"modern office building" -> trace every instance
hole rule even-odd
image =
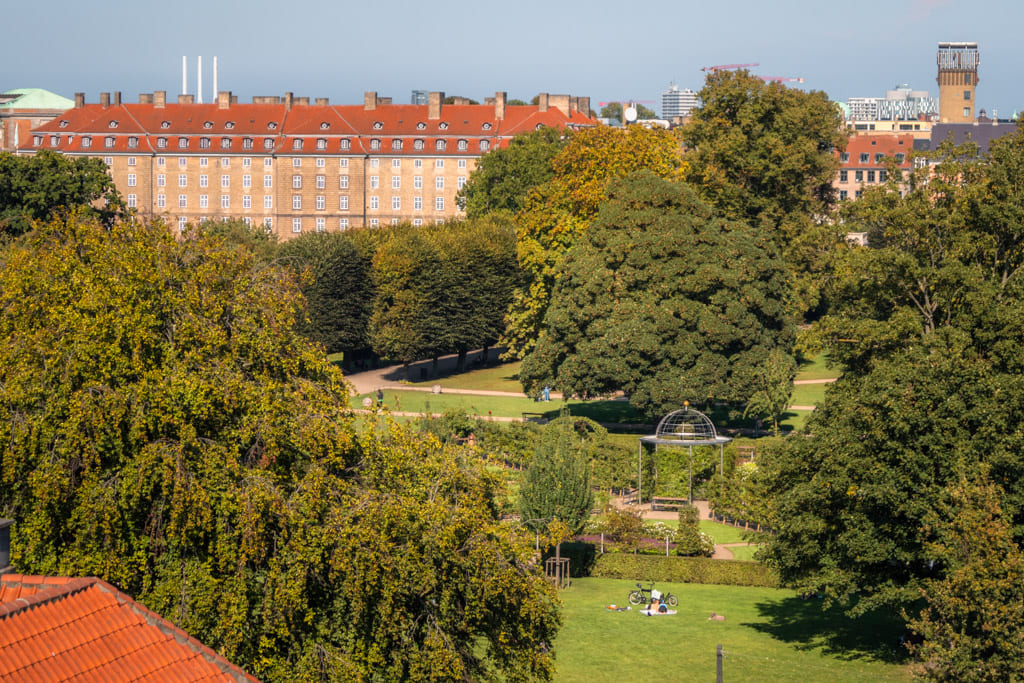
[[[120,93],[102,93],[99,104],[86,104],[83,93],[76,94],[73,108],[33,131],[18,153],[33,153],[44,150],[103,159],[127,204],[143,217],[159,217],[180,228],[209,219],[239,218],[251,224],[265,224],[283,239],[300,233],[409,222],[420,225],[463,216],[455,197],[484,153],[507,144],[513,136],[543,127],[572,128],[598,125],[590,116],[589,98],[541,93],[537,105],[508,105],[506,93],[500,92],[481,105],[443,104],[445,93],[431,92],[425,105],[399,105],[368,91],[362,105],[332,105],[326,100],[293,97],[255,97],[252,103],[239,104],[230,92],[219,92],[216,103],[196,104],[192,95],[180,95],[176,103],[168,103],[165,91],[141,95],[137,104],[122,103]]]
[[[662,94],[661,113],[661,119],[672,120],[677,117],[681,118],[690,116],[690,112],[699,105],[698,94],[690,89],[679,90],[678,86],[673,83],[668,90]]]
[[[864,122],[871,121],[893,121],[929,119],[939,111],[938,99],[931,97],[927,91],[913,90],[905,83],[885,92],[885,97],[860,97],[850,98],[847,102],[849,112],[847,117],[852,121]]]

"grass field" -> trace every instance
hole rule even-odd
[[[464,373],[451,375],[432,380],[409,383],[413,386],[432,386],[437,383],[443,387],[473,390],[482,390],[516,392],[522,392],[523,388],[518,379],[518,374],[521,363],[517,361],[496,366],[472,370]]]
[[[824,399],[827,384],[811,384],[807,385],[794,385],[793,392],[790,401],[790,405],[816,405]]]
[[[754,555],[759,548],[757,545],[750,545],[746,546],[732,546],[727,549],[732,553],[734,560],[747,561],[755,561]]]
[[[841,368],[835,367],[827,367],[823,353],[818,355],[800,363],[796,377],[797,380],[829,379],[838,377],[841,373]]]
[[[606,604],[625,604],[631,581],[586,578],[575,580],[570,588],[562,592],[564,625],[556,641],[557,682],[619,682],[715,681],[716,645],[721,644],[725,653],[723,672],[725,681],[824,681],[830,683],[846,681],[908,681],[907,667],[894,658],[893,648],[903,627],[895,620],[879,618],[851,622],[836,611],[822,612],[819,601],[802,601],[790,590],[687,584],[658,584],[656,588],[676,594],[680,600],[676,616],[645,617],[636,610],[619,612],[605,610]],[[707,621],[712,610],[726,617],[726,621]]]

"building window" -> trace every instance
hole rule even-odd
[[[370,209],[375,210],[379,209],[379,198],[376,196],[372,196],[370,199]]]
[[[253,148],[253,139],[248,137],[243,138],[242,145],[242,149],[249,150]]]
[[[423,185],[423,181],[422,176],[414,176],[413,181],[413,185],[414,189],[422,189]]]
[[[292,218],[292,233],[301,233],[302,227],[302,223],[301,218]]]
[[[178,228],[179,232],[183,232],[187,226],[187,218],[184,216],[178,216]]]
[[[442,139],[438,139],[435,143],[435,149],[438,151],[444,151],[446,148],[446,141]]]
[[[164,187],[165,185],[165,180],[166,176],[163,174],[158,174],[157,177],[157,186],[160,187]]]
[[[264,188],[271,188],[272,186],[272,175],[264,175],[263,180],[263,184]]]
[[[380,159],[374,158],[375,159],[371,159],[370,164],[371,168],[378,168],[380,164]]]
[[[292,175],[292,185],[293,189],[301,189],[302,185],[302,175]]]
[[[326,200],[325,196],[321,195],[317,195],[315,200],[316,210],[325,210],[326,206]]]
[[[251,158],[246,157],[242,159],[242,164],[243,168],[250,168],[252,164],[251,163]]]
[[[265,150],[271,150],[274,146],[274,142],[272,138],[265,138],[264,141],[263,145]]]
[[[348,229],[349,225],[349,219],[345,218],[341,218],[339,221],[339,229],[343,231]]]
[[[231,149],[231,139],[224,136],[221,140],[221,149]]]
[[[972,117],[971,116],[971,109],[968,107],[964,107],[963,110],[963,117],[968,118]]]
[[[880,170],[878,174],[879,176],[879,182],[883,183],[887,181],[887,171],[885,170]]]
[[[242,195],[242,209],[251,209],[251,195]]]
[[[315,164],[317,168],[324,168],[326,164],[324,158],[317,158]]]
[[[272,166],[272,159],[273,158],[267,157],[265,158],[264,159],[264,164],[263,164],[265,168],[268,168]]]
[[[435,197],[435,210],[440,211],[444,210],[444,197]]]
[[[322,175],[318,175],[316,178],[316,189],[325,189],[326,185],[326,176]]]
[[[210,147],[210,139],[206,137],[201,137],[200,140],[200,148],[202,149],[206,149]]]
[[[855,198],[861,198],[863,194],[863,191],[861,190],[856,190],[855,193]]]
[[[58,135],[51,135],[50,138],[50,145],[55,147],[60,145],[59,144],[60,140],[60,136]]]
[[[208,199],[208,195],[203,194],[199,196],[199,207],[203,209],[208,208],[209,204]]]
[[[858,170],[856,171],[855,172],[855,181],[858,182],[863,182],[863,172],[862,170]]]
[[[339,167],[342,168],[347,168],[349,164],[348,161],[350,160],[346,159],[339,159]]]
[[[847,182],[848,180],[848,171],[846,170],[840,170],[839,175],[839,181],[842,182]]]
[[[876,175],[874,170],[868,170],[867,173],[867,182],[871,183],[875,182],[875,177]]]
[[[339,189],[349,189],[349,175],[343,175],[339,177]]]
[[[401,177],[397,175],[393,175],[391,179],[392,183],[392,189],[400,189],[401,185]]]
[[[199,176],[199,186],[203,188],[208,187],[208,175],[203,174]]]
[[[485,152],[489,150],[490,142],[489,140],[480,140],[479,146],[480,152]]]
[[[226,209],[230,208],[230,195],[221,195],[221,208]]]
[[[369,187],[372,189],[377,189],[379,186],[379,176],[373,175],[375,176],[370,176],[370,183]]]
[[[435,162],[435,168],[439,169],[443,169],[444,167],[444,159],[436,159]]]
[[[899,153],[895,154],[895,159],[898,164],[903,164],[905,159],[905,154],[903,153]]]
[[[340,149],[343,150],[349,150],[351,146],[351,143],[349,139],[342,139],[340,142]]]
[[[292,195],[292,210],[301,210],[302,206],[301,195]]]
[[[112,166],[113,161],[113,157],[104,157],[104,163],[107,167]],[[162,161],[162,159],[161,159],[157,161]]]
[[[128,208],[137,208],[137,195],[133,194],[127,194],[127,204]]]
[[[840,159],[841,163],[848,163],[849,161],[849,153],[844,152],[840,154]]]
[[[83,136],[81,140],[81,145],[83,149],[91,148],[91,144],[92,140],[91,136]],[[37,147],[40,142],[40,136],[35,136],[35,143]]]
[[[128,139],[128,148],[133,149],[138,147],[138,138],[134,136],[130,136]]]
[[[222,188],[226,188],[230,186],[230,176],[225,174],[221,176],[221,186]]]
[[[167,160],[163,157],[158,157],[157,160],[157,166],[161,167],[165,166],[165,161]]]
[[[178,163],[179,168],[185,168],[187,163],[186,158],[184,157],[178,157],[177,163]]]
[[[246,225],[251,227],[252,223],[252,218],[247,216],[242,218],[243,221]]]
[[[301,167],[302,163],[302,159],[297,157],[292,159],[292,164],[293,168],[296,168]]]
[[[442,190],[444,189],[444,176],[435,176],[435,189]]]
[[[392,210],[397,211],[401,209],[401,202],[400,197],[394,196],[396,197],[392,197]]]
[[[264,209],[273,209],[273,199],[272,195],[264,195]]]
[[[208,158],[204,157],[201,157],[199,161],[200,161],[200,167],[207,167],[208,165]]]
[[[228,168],[230,164],[230,158],[226,157],[221,157],[220,160],[220,166],[223,168]]]
[[[327,140],[323,138],[318,138],[316,141],[316,150],[327,150]]]
[[[316,217],[316,232],[325,232],[326,227],[325,226],[325,217]]]
[[[464,139],[459,139],[457,145],[458,151],[466,151],[468,148],[468,141]]]
[[[301,139],[294,139],[293,142],[293,150],[302,150],[303,146],[303,140]]]
[[[971,98],[971,91],[969,90],[964,90],[963,93],[963,99],[968,102]]]
[[[264,220],[264,225],[267,229],[268,231],[273,229],[273,218],[271,217],[265,217]]]
[[[370,150],[379,150],[381,145],[381,140],[375,138],[370,140]]]
[[[242,175],[242,187],[247,188],[251,187],[251,175]]]
[[[423,204],[421,196],[415,196],[414,201],[413,208],[418,211],[422,209],[422,204]]]
[[[339,197],[339,210],[345,211],[349,210],[349,197],[344,195]]]
[[[376,218],[371,218],[369,222],[370,226],[373,227],[377,227],[379,224],[379,220]]]
[[[459,176],[457,179],[457,185],[458,189],[462,189],[464,186],[466,182],[466,177],[464,176]]]
[[[885,157],[885,153],[875,153],[874,158],[875,164],[879,164],[883,163]]]
[[[458,162],[458,167],[459,169],[463,169],[467,168],[467,163],[466,159],[459,159]]]
[[[864,164],[869,163],[870,159],[870,154],[868,153],[860,153],[859,158],[860,163]]]
[[[397,158],[393,159],[391,163],[392,168],[400,168],[401,166],[401,159]]]
[[[136,166],[136,157],[128,157],[127,164],[129,166]]]
[[[164,194],[157,194],[157,208],[164,208],[166,205],[166,198]]]
[[[187,195],[183,194],[179,194],[178,199],[178,208],[187,208]]]
[[[128,174],[127,179],[127,185],[130,187],[136,187],[137,178],[136,174]]]
[[[421,218],[415,218],[413,221],[413,225],[418,227],[423,225],[423,221]]]
[[[414,162],[414,168],[422,168],[423,166],[423,160],[421,159],[415,159]]]
[[[106,148],[113,148],[115,145],[115,138],[112,136],[108,136],[107,138],[106,136],[104,143]]]

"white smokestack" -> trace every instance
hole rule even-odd
[[[197,97],[196,99],[198,104],[202,104],[203,100],[202,93],[203,89],[202,72],[202,57],[198,55],[197,60]]]
[[[213,102],[217,102],[218,92],[218,71],[217,56],[213,56],[213,96],[211,100]]]
[[[188,94],[187,83],[187,57],[183,55],[182,60],[182,83],[181,94],[186,95]]]

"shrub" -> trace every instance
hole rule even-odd
[[[596,556],[590,573],[590,577],[689,583],[770,587],[779,588],[778,577],[768,568],[758,563],[729,560],[714,560],[707,558],[673,557],[607,553]]]
[[[675,535],[676,553],[681,556],[694,556],[711,557],[714,553],[714,543],[712,539],[700,531],[699,524],[699,511],[694,507],[686,506],[679,509],[679,524]]]
[[[604,531],[611,540],[623,546],[624,549],[636,552],[643,535],[643,521],[639,514],[630,511],[614,508],[610,508],[607,513],[607,518]]]

